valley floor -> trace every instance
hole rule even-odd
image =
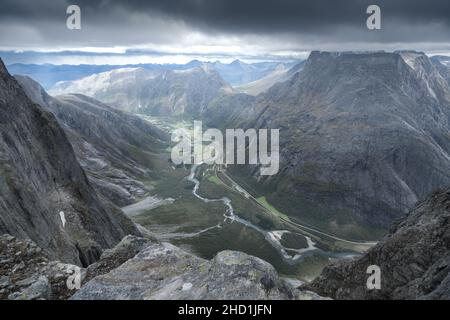
[[[198,165],[190,167],[174,167],[170,162],[170,147],[165,154],[160,154],[158,160],[154,161],[159,178],[153,185],[150,194],[139,202],[123,208],[124,212],[160,240],[170,242],[203,258],[210,259],[222,250],[238,250],[261,258],[271,263],[280,274],[308,282],[318,275],[325,266],[337,259],[345,259],[358,256],[376,243],[375,242],[355,241],[341,238],[310,226],[306,226],[293,221],[286,215],[276,209],[263,197],[255,197],[236,182],[223,168],[218,166]],[[172,122],[165,119],[143,117],[148,121],[169,132],[173,129],[188,126],[187,122]]]

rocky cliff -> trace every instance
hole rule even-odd
[[[306,287],[322,295],[338,299],[450,299],[450,189],[441,191],[437,191],[416,206],[406,218],[396,224],[385,238],[362,257],[354,261],[342,262],[326,267],[320,276]],[[381,290],[367,290],[366,281],[369,276],[366,272],[370,264],[379,266],[381,273]]]
[[[31,100],[54,114],[59,123],[65,131],[80,163],[87,174],[89,179],[97,191],[117,205],[122,207],[135,202],[148,192],[148,188],[142,181],[151,181],[154,176],[154,161],[158,152],[167,147],[165,142],[169,139],[163,132],[149,123],[134,115],[115,109],[87,96],[78,94],[53,97],[49,96],[39,84],[28,77],[15,76]]]
[[[253,99],[235,96],[218,104],[214,110],[233,104],[235,108],[226,113],[209,113],[208,123],[228,128],[271,128],[280,130],[280,172],[274,176],[259,176],[259,168],[254,166],[237,166],[228,168],[241,182],[252,186],[256,193],[267,195],[268,200],[280,210],[303,222],[319,226],[334,233],[354,238],[359,238],[380,235],[392,222],[412,208],[416,201],[423,199],[433,190],[450,184],[450,90],[447,80],[425,54],[414,52],[331,53],[327,52],[313,52],[300,70],[287,81],[275,85],[266,92]]]
[[[43,110],[29,99],[17,81],[9,74],[0,60],[0,229],[0,234],[8,233],[18,237],[31,239],[48,254],[50,258],[81,265],[87,265],[98,259],[103,249],[111,247],[127,234],[139,234],[132,222],[123,215],[122,211],[107,201],[100,199],[88,181],[74,154],[72,147],[52,114]]]

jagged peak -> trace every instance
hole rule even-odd
[[[229,64],[231,65],[238,65],[240,66],[243,65],[247,64],[242,61],[238,59],[236,59]]]

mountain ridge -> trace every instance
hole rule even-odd
[[[450,188],[435,192],[424,200],[418,203],[415,207],[404,219],[400,220],[392,226],[390,231],[376,246],[372,248],[360,258],[352,261],[343,261],[330,265],[323,270],[321,275],[310,284],[304,286],[303,288],[336,299],[438,299],[445,300],[450,298]],[[380,269],[381,288],[377,290],[369,290],[366,285],[369,274],[365,272],[370,265],[377,265]]]
[[[95,75],[74,82],[58,84],[49,93],[55,95],[70,93],[79,93],[86,94],[122,110],[156,115],[177,115],[190,114],[191,116],[202,113],[204,108],[216,97],[232,91],[231,87],[222,79],[215,69],[207,65],[182,70],[167,70],[155,72],[142,69],[119,69]]]
[[[259,169],[254,166],[235,166],[228,169],[262,194],[268,195],[268,200],[280,210],[292,217],[314,225],[319,222],[321,226],[333,232],[342,232],[347,229],[352,233],[355,226],[364,225],[376,228],[387,228],[391,222],[409,210],[417,200],[422,199],[433,190],[450,184],[450,142],[449,138],[450,90],[448,84],[428,57],[417,52],[407,64],[403,53],[374,52],[366,53],[333,53],[315,51],[305,62],[301,71],[296,73],[287,81],[275,84],[270,89],[254,98],[246,100],[247,105],[235,105],[233,110],[216,118],[206,119],[206,123],[221,124],[223,128],[269,128],[280,129],[280,146],[281,160],[279,173],[275,176],[262,177],[258,175]],[[416,69],[410,66],[416,62]],[[295,212],[292,208],[301,208]]]
[[[54,114],[66,132],[76,152],[76,156],[87,173],[91,182],[100,193],[117,205],[122,207],[135,202],[150,190],[140,181],[144,179],[151,180],[151,170],[150,163],[152,154],[165,147],[169,137],[163,132],[149,123],[134,115],[118,110],[89,97],[78,94],[51,97],[41,86],[30,78],[21,76],[15,76],[31,100]],[[135,154],[139,150],[139,155]]]
[[[0,106],[2,110],[0,120],[1,177],[0,182],[0,233],[8,233],[21,238],[29,238],[45,249],[52,258],[80,265],[87,265],[97,260],[104,249],[111,247],[127,234],[139,234],[133,223],[116,207],[104,199],[100,199],[89,183],[85,174],[77,161],[72,148],[64,132],[59,126],[53,115],[32,103],[16,80],[8,74],[0,59]]]

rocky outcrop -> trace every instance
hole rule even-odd
[[[49,96],[39,84],[28,77],[20,76],[15,76],[31,100],[54,114],[59,123],[65,131],[73,147],[78,160],[87,174],[91,183],[99,193],[117,205],[123,207],[135,202],[146,194],[150,190],[142,181],[151,181],[154,177],[152,164],[156,154],[166,147],[165,142],[168,138],[162,131],[138,117],[108,106],[94,99],[79,94],[54,97]]]
[[[84,285],[71,299],[103,299],[205,299],[294,299],[298,298],[307,299],[320,299],[321,297],[311,292],[295,290],[289,283],[278,276],[274,268],[266,262],[260,259],[241,252],[231,251],[223,251],[210,261],[199,258],[179,248],[167,243],[152,243],[134,257],[108,273],[96,277]]]
[[[391,232],[378,244],[367,252],[364,256],[354,261],[345,261],[326,267],[320,276],[305,288],[336,299],[450,299],[450,189],[436,192],[424,201],[419,203],[413,211],[404,219],[392,228]],[[370,265],[378,265],[381,272],[381,290],[368,290],[366,284],[369,275],[365,272]]]
[[[21,240],[9,235],[0,235],[0,300],[6,299],[17,300],[61,299],[66,299],[71,296],[74,292],[67,287],[67,280],[73,273],[77,266],[56,261],[51,261],[46,253],[32,241],[28,240]]]
[[[0,299],[25,300],[62,300],[67,299],[75,293],[77,289],[75,285],[75,272],[79,272],[79,284],[82,285],[95,277],[108,272],[135,256],[139,252],[154,241],[129,235],[123,238],[114,248],[105,250],[99,260],[86,268],[81,268],[75,265],[67,264],[51,260],[46,253],[33,242],[29,240],[21,240],[6,234],[0,236]]]
[[[0,239],[0,299],[26,300],[47,299],[86,299],[238,299],[324,299],[311,291],[297,289],[286,280],[279,277],[272,266],[260,259],[240,252],[230,251],[223,251],[210,261],[199,258],[167,243],[159,243],[153,239],[146,239],[128,235],[115,247],[104,252],[99,260],[85,269],[72,265],[50,260],[43,250],[28,240],[20,240],[9,235],[2,235]],[[72,277],[78,269],[81,289],[77,292]]]
[[[93,278],[99,275],[107,273],[114,269],[118,267],[125,262],[132,258],[142,250],[153,242],[156,242],[156,239],[152,238],[144,238],[128,235],[121,240],[114,248],[105,250],[99,260],[93,264],[92,264],[86,269],[86,273],[84,279],[83,277],[83,282],[87,282]]]
[[[100,199],[88,181],[74,154],[72,147],[63,131],[52,114],[43,110],[29,99],[15,79],[8,74],[2,62],[0,63],[0,234],[8,233],[19,238],[33,240],[39,247],[43,248],[51,259],[56,259],[69,263],[86,266],[99,258],[103,249],[112,247],[127,234],[139,234],[133,223],[116,207],[109,202]]]

